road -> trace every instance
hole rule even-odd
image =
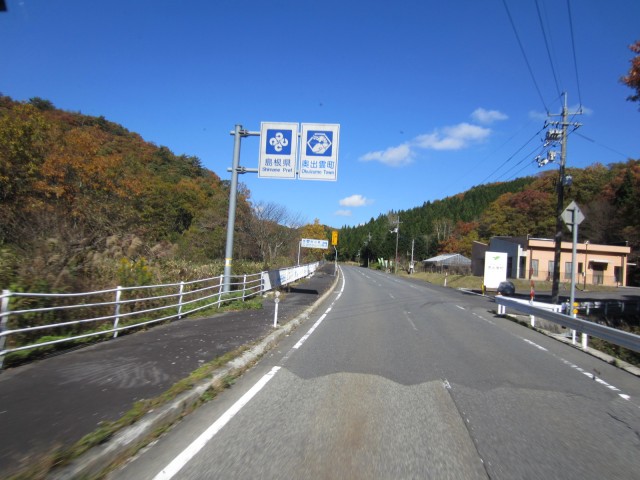
[[[356,267],[342,267],[343,281],[312,318],[220,396],[200,408],[120,470],[109,475],[111,479],[315,478],[552,479],[636,479],[640,470],[640,380],[578,350],[490,313],[496,305],[484,298]]]

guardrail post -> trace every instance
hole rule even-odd
[[[179,293],[178,314],[178,319],[181,319],[182,317],[183,298],[184,282],[185,281],[181,281],[180,284],[179,289]]]
[[[588,336],[586,333],[582,333],[582,347],[585,351],[587,349],[588,345]]]
[[[116,290],[115,306],[114,323],[114,327],[113,325],[114,331],[118,326],[118,325],[120,317],[120,302],[121,298],[122,288],[121,286],[118,286]],[[117,338],[119,332],[115,331],[114,332],[113,338]]]
[[[0,320],[0,333],[7,330],[8,320],[10,314],[9,305],[9,300],[11,296],[10,290],[2,290],[2,298],[0,310],[1,317]],[[6,340],[6,336],[0,336],[0,351],[4,350]],[[4,355],[0,355],[0,369],[2,369],[4,359]]]
[[[221,304],[221,298],[223,290],[223,276],[219,277],[219,285],[218,304],[217,308],[219,309]],[[230,277],[224,281],[228,281],[229,285],[225,283],[225,288],[229,288],[230,286]]]
[[[243,283],[242,298],[243,303],[245,300],[246,284],[247,280],[247,276],[248,275],[244,274],[243,279]]]
[[[278,315],[278,311],[279,301],[280,292],[276,290],[275,294],[274,305],[275,303],[274,318],[273,328],[277,328]]]

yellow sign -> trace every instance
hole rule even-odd
[[[334,231],[336,230],[332,231],[331,244],[333,246],[337,246],[338,244],[338,231]]]

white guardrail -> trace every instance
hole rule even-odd
[[[322,263],[316,263],[240,276],[232,276],[230,283],[231,293],[223,293],[224,276],[167,284],[131,287],[122,287],[92,292],[64,294],[26,293],[3,290],[0,299],[0,370],[8,353],[98,336],[108,335],[115,339],[121,331],[173,319],[179,319],[200,310],[220,305],[226,302],[242,300],[288,284],[313,274]]]
[[[582,347],[586,350],[589,335],[636,352],[640,352],[640,336],[620,330],[560,313],[561,306],[541,303],[514,299],[496,295],[495,300],[499,306],[498,311],[499,316],[505,314],[507,308],[526,314],[531,315],[531,325],[535,327],[535,316],[568,328],[574,331],[582,332]]]

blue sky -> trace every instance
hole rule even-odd
[[[534,157],[541,152],[545,113],[560,113],[562,92],[567,92],[571,112],[582,106],[583,114],[571,119],[583,125],[568,138],[567,166],[583,167],[598,162],[607,164],[640,157],[640,106],[625,99],[633,92],[618,81],[629,69],[633,53],[627,47],[640,38],[640,3],[636,0],[559,0],[505,0],[463,0],[446,2],[426,0],[270,0],[195,0],[178,2],[163,0],[115,0],[104,3],[82,0],[7,0],[8,11],[0,14],[0,93],[22,101],[37,96],[52,101],[58,108],[107,118],[178,154],[194,155],[225,180],[232,160],[234,124],[256,132],[262,121],[341,124],[337,182],[267,179],[248,173],[239,178],[252,191],[252,200],[279,203],[311,223],[316,218],[330,226],[356,225],[391,210],[408,209],[464,191],[475,185],[539,173]],[[257,168],[259,138],[249,137],[242,140],[241,166]]]

